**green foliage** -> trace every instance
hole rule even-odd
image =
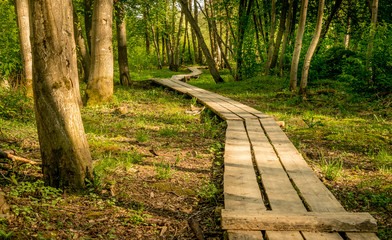
[[[154,167],[156,174],[156,178],[161,180],[168,179],[170,178],[172,174],[171,171],[171,164],[168,162],[161,161],[161,162],[157,164],[154,161]]]
[[[0,229],[0,238],[5,240],[7,239],[11,239],[13,235],[13,231],[8,232],[4,231],[6,230]]]
[[[38,180],[32,183],[30,182],[22,182],[18,183],[16,187],[12,188],[10,195],[16,197],[22,198],[39,199],[46,201],[52,200],[59,196],[60,195],[62,191],[59,189],[48,186],[45,186],[43,181],[42,180]]]
[[[0,81],[2,81],[2,78],[11,79],[18,77],[22,71],[22,64],[21,59],[19,38],[14,7],[11,1],[0,1],[0,18],[2,22],[0,26],[0,77],[1,75]]]
[[[198,192],[197,196],[198,196],[205,201],[216,203],[217,201],[218,195],[220,192],[220,191],[215,185],[215,184],[209,181],[205,181]]]
[[[19,120],[24,122],[34,120],[33,103],[32,99],[25,94],[22,89],[18,88],[14,89],[10,88],[11,89],[4,89],[0,88],[0,117],[6,119],[12,119]]]
[[[326,179],[331,181],[336,180],[339,176],[340,178],[342,170],[343,165],[343,161],[340,159],[333,159],[327,160],[321,153],[321,160],[320,167]]]

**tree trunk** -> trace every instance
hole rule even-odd
[[[329,29],[329,26],[332,21],[334,16],[338,13],[338,11],[340,8],[342,1],[343,0],[336,0],[333,8],[332,9],[330,14],[325,22],[325,24],[321,32],[320,39],[315,51],[316,53],[317,54],[321,46],[321,44],[325,37]]]
[[[282,40],[283,34],[285,30],[286,17],[289,5],[288,0],[283,0],[283,4],[281,12],[279,27],[279,29],[274,47],[274,49],[273,54],[271,59],[270,68],[268,69],[272,69],[275,68],[277,61],[279,53],[280,47]],[[269,70],[266,74],[268,75],[269,74]]]
[[[202,45],[198,40],[197,43],[197,58],[195,52],[196,62],[201,65],[203,63],[202,46],[200,45]],[[198,27],[199,22],[198,9],[197,4],[197,0],[194,0],[194,15],[195,23]],[[196,36],[196,40],[197,39],[200,39],[197,36]],[[196,35],[196,32],[195,34]],[[204,42],[204,39],[203,40]]]
[[[35,110],[42,161],[42,170],[45,182],[49,185],[54,187],[69,188],[77,190],[85,187],[85,179],[93,181],[91,156],[83,126],[79,107],[76,96],[79,92],[76,53],[73,31],[72,0],[54,0],[34,1],[29,1],[31,25],[33,60],[33,71]]]
[[[278,67],[280,76],[283,75],[283,71],[285,56],[286,47],[291,30],[292,25],[291,22],[293,19],[294,9],[293,6],[294,0],[288,0],[290,1],[289,6],[289,11],[288,15],[286,19],[286,23],[282,46],[282,49],[279,61]]]
[[[152,33],[153,37],[153,41],[155,48],[157,56],[158,64],[158,69],[162,69],[162,65],[160,53],[159,44],[159,38],[155,33],[154,26],[151,26]]]
[[[80,57],[83,70],[83,81],[87,83],[89,77],[91,60],[89,55],[87,51],[87,46],[86,48],[85,40],[83,36],[83,32],[75,9],[73,9],[74,25],[74,30],[75,42],[78,47],[77,48],[77,52]]]
[[[224,82],[219,73],[215,65],[215,63],[213,59],[205,42],[199,27],[196,23],[194,18],[189,10],[187,5],[186,0],[179,0],[180,3],[182,7],[182,9],[191,26],[194,30],[196,36],[206,59],[210,72],[213,78],[216,83],[223,82]]]
[[[113,59],[112,36],[112,27],[113,21],[112,17],[113,11],[113,0],[95,0],[94,3],[93,15],[92,34],[91,69],[86,91],[86,102],[88,105],[101,104],[109,101],[112,99],[113,91]]]
[[[265,75],[268,75],[270,70],[271,63],[274,50],[275,31],[276,15],[276,0],[272,0],[271,5],[271,18],[270,22],[271,22],[270,36],[270,40],[268,44],[267,63],[266,61]],[[281,18],[281,22],[283,19],[284,18]]]
[[[325,0],[319,0],[318,12],[316,26],[315,32],[305,57],[302,73],[300,87],[299,93],[302,94],[306,95],[306,91],[308,79],[308,76],[311,60],[314,53],[321,34],[323,16],[325,3]]]
[[[370,85],[371,82],[374,81],[374,74],[373,70],[371,66],[371,60],[373,53],[373,49],[374,39],[376,31],[377,20],[378,10],[378,0],[373,0],[371,3],[371,17],[370,36],[367,48],[366,63],[366,69],[368,69],[370,71],[372,78],[368,78],[368,84]]]
[[[146,51],[147,55],[150,55],[150,43],[149,32],[148,23],[148,19],[149,11],[147,6],[144,13],[143,11],[143,18],[145,22],[145,35]]]
[[[297,82],[298,68],[299,61],[302,45],[303,36],[305,28],[306,19],[308,4],[308,0],[302,0],[301,6],[301,10],[299,22],[296,39],[294,49],[291,66],[290,79],[290,89],[291,91],[295,91],[297,86]]]
[[[250,11],[252,7],[253,0],[240,0],[239,10],[238,23],[238,33],[237,50],[236,59],[237,57],[236,64],[236,81],[241,81],[242,79],[242,65],[243,61],[242,56],[242,48],[244,40],[245,32],[248,23],[250,12]]]
[[[344,37],[344,45],[346,50],[349,49],[350,34],[351,30],[351,19],[349,15],[347,18],[346,29],[346,31]]]
[[[115,6],[117,15],[116,22],[117,37],[118,49],[118,60],[120,76],[120,81],[121,85],[125,86],[129,86],[131,85],[131,81],[129,72],[129,68],[127,51],[126,28],[126,23],[124,10],[121,2],[118,2]]]
[[[15,8],[17,19],[17,24],[19,28],[19,36],[21,47],[22,62],[23,66],[24,80],[24,85],[26,92],[27,96],[32,96],[33,92],[32,85],[33,72],[32,67],[32,58],[30,38],[30,30],[29,15],[29,11],[28,0],[14,0]]]
[[[92,14],[93,16],[92,8],[93,0],[84,0],[84,8],[85,6],[84,13],[84,19],[85,27],[87,42],[89,54],[90,56],[92,51],[91,41],[91,37],[92,31],[91,33],[92,27]]]
[[[168,66],[171,71],[178,71],[179,69],[180,63],[179,59],[180,45],[180,40],[182,28],[183,16],[183,12],[181,12],[181,16],[180,18],[179,25],[176,38],[173,44],[174,51],[173,52],[173,60],[172,65]]]

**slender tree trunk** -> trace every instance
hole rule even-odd
[[[120,76],[120,81],[121,85],[125,86],[129,86],[131,85],[131,81],[129,71],[128,54],[127,50],[126,29],[126,22],[124,10],[121,2],[118,2],[115,6],[117,15],[116,22],[117,37],[118,51],[118,60]]]
[[[184,63],[184,59],[186,50],[186,46],[188,35],[188,22],[186,19],[185,23],[185,27],[184,36],[183,42],[182,53],[180,59],[180,64],[183,64]]]
[[[150,55],[150,40],[149,33],[148,20],[149,10],[147,6],[144,13],[143,11],[143,17],[145,24],[145,35],[146,51],[147,55]]]
[[[32,84],[33,73],[32,68],[32,58],[30,38],[30,32],[29,11],[28,0],[14,0],[15,8],[17,19],[17,24],[19,28],[19,36],[21,47],[22,62],[23,66],[24,80],[24,85],[26,92],[27,96],[32,96],[33,93]]]
[[[344,38],[344,45],[346,50],[349,49],[350,34],[351,30],[351,19],[349,15],[347,18],[346,28],[346,32]]]
[[[174,50],[173,55],[173,61],[171,67],[170,65],[170,70],[174,71],[178,71],[180,64],[179,58],[180,46],[180,41],[181,33],[183,18],[183,12],[181,12],[181,16],[180,18],[179,25],[175,42],[173,42],[173,46]]]
[[[237,44],[238,44],[236,58],[237,56],[236,67],[236,81],[241,81],[242,79],[242,65],[243,61],[242,52],[242,48],[244,40],[245,33],[249,20],[250,11],[252,7],[253,0],[240,0],[239,12],[238,21],[238,36],[237,34],[238,39]]]
[[[191,28],[191,32],[192,40],[193,51],[194,57],[192,62],[193,64],[198,61],[198,52],[197,39],[194,31],[193,28]],[[192,11],[192,0],[190,0],[189,5],[189,9],[191,13]],[[198,15],[194,14],[195,21],[197,21],[197,16]],[[196,0],[195,1],[194,9],[197,8],[196,1]],[[194,10],[194,12],[196,11],[198,10]]]
[[[92,27],[92,18],[93,12],[92,10],[93,0],[84,0],[84,8],[85,6],[84,13],[84,19],[86,35],[87,39],[88,51],[89,55],[91,55],[92,46],[91,45],[91,37],[92,31],[91,33]]]
[[[283,2],[280,19],[279,28],[279,29],[276,40],[272,57],[270,65],[270,69],[271,69],[275,68],[277,61],[279,53],[280,47],[285,29],[286,17],[289,5],[288,0],[283,0]],[[267,76],[269,73],[270,72],[267,72]]]
[[[88,105],[101,104],[109,101],[112,99],[113,91],[113,59],[112,36],[112,28],[113,20],[112,16],[113,12],[113,0],[95,0],[94,3],[93,15],[92,34],[91,69],[86,91],[86,102]]]
[[[162,61],[164,65],[166,63],[165,59],[166,61],[165,52],[165,48],[166,44],[165,35],[164,33],[161,34],[162,36],[161,40],[162,44]]]
[[[270,70],[271,63],[274,50],[275,31],[276,17],[276,0],[272,0],[271,5],[271,19],[270,40],[268,44],[267,63],[266,61],[265,75],[268,75]],[[281,21],[283,20],[282,18]]]
[[[87,83],[89,77],[91,61],[87,49],[83,35],[83,31],[76,12],[74,8],[73,10],[74,24],[74,31],[75,41],[77,46],[77,52],[80,57],[83,70],[83,81]]]
[[[370,72],[372,77],[370,78],[368,78],[368,83],[370,86],[371,82],[374,82],[374,73],[371,65],[371,61],[373,54],[374,37],[375,37],[377,21],[378,9],[378,0],[372,0],[371,5],[371,17],[370,36],[367,48],[366,63],[366,70],[367,68]]]
[[[342,1],[343,0],[336,0],[334,5],[332,9],[330,14],[325,22],[323,29],[322,29],[319,42],[316,48],[316,54],[317,54],[321,46],[321,44],[325,37],[329,29],[329,26],[333,19],[335,15],[339,12]]]
[[[197,43],[197,53],[196,62],[201,65],[203,63],[203,59],[202,46],[200,45],[202,45],[198,40]],[[194,15],[195,23],[198,27],[199,22],[198,9],[197,4],[197,0],[194,0]],[[196,36],[196,40],[197,39],[200,39],[197,36]],[[195,55],[196,57],[196,52]],[[195,34],[196,35],[196,32]],[[203,40],[204,42],[204,39]]]
[[[299,93],[304,95],[305,97],[306,95],[306,91],[308,80],[308,75],[312,57],[315,51],[317,44],[319,40],[322,28],[323,13],[324,13],[325,0],[319,0],[319,2],[317,20],[315,32],[305,57],[302,73]]]
[[[93,181],[92,162],[86,136],[84,130],[77,98],[79,92],[76,53],[73,33],[72,6],[72,0],[49,0],[37,1],[29,0],[30,10],[33,58],[33,71],[35,110],[42,161],[42,170],[45,182],[52,187],[70,188],[76,190],[84,188],[86,179]]]
[[[295,91],[297,87],[297,83],[298,67],[299,61],[302,45],[303,36],[305,28],[306,19],[308,4],[308,0],[302,0],[301,6],[301,10],[299,22],[296,39],[294,49],[291,66],[290,79],[290,89],[291,91]]]
[[[215,63],[213,59],[205,42],[199,27],[196,23],[196,22],[188,8],[186,1],[187,0],[179,0],[180,3],[182,7],[182,9],[185,15],[195,32],[196,37],[197,36],[199,44],[200,44],[208,65],[211,74],[216,83],[223,82],[223,80],[220,75],[215,65]]]
[[[151,26],[152,36],[153,34],[153,40],[157,56],[158,64],[158,69],[162,69],[162,64],[160,54],[159,43],[159,39],[157,35],[156,37],[155,31],[153,26]]]
[[[289,6],[289,12],[287,18],[286,17],[285,30],[283,40],[281,53],[278,66],[280,76],[283,75],[283,70],[285,57],[285,53],[288,40],[291,30],[292,24],[291,24],[293,13],[293,6],[294,0],[288,0],[290,1]]]

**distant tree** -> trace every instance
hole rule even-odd
[[[88,105],[101,104],[111,100],[113,93],[113,58],[112,35],[113,13],[113,0],[95,0],[94,2],[92,23],[91,52],[91,67],[86,92],[86,102]]]
[[[117,16],[116,17],[117,40],[118,48],[118,60],[120,75],[120,81],[121,85],[128,86],[132,83],[131,82],[129,71],[128,54],[127,50],[126,27],[125,15],[123,3],[120,1],[116,1],[115,7]]]
[[[77,14],[75,8],[73,9],[74,25],[74,32],[75,42],[77,46],[77,50],[78,56],[80,56],[83,72],[83,81],[87,83],[89,76],[91,64],[90,56],[87,48],[83,34],[83,30]]]
[[[223,80],[220,75],[216,67],[216,63],[215,63],[207,46],[205,43],[204,39],[199,27],[196,22],[191,13],[189,10],[186,0],[179,0],[180,3],[182,7],[182,10],[191,26],[194,31],[207,62],[210,72],[213,78],[216,83],[223,82]]]
[[[74,190],[84,188],[86,179],[92,180],[92,160],[83,126],[77,98],[79,90],[75,41],[74,43],[72,0],[45,0],[39,1],[29,0],[29,6],[31,11],[30,15],[33,63],[33,78],[35,110],[42,161],[42,169],[45,182],[49,185],[55,187],[70,188]]]
[[[371,15],[370,36],[367,48],[366,63],[366,69],[368,69],[371,73],[372,77],[370,78],[368,78],[368,84],[370,84],[373,80],[374,82],[374,72],[372,68],[371,67],[371,60],[373,53],[374,37],[375,37],[377,21],[378,11],[378,0],[370,0],[371,2],[370,7],[371,11]]]
[[[26,89],[26,93],[31,96],[33,94],[32,85],[32,79],[33,75],[32,70],[32,58],[30,38],[30,32],[29,13],[28,0],[14,0],[16,14],[17,18],[17,22],[19,29],[19,36],[21,48],[22,61],[23,65],[24,81],[24,86]]]
[[[290,90],[292,91],[296,90],[297,86],[297,82],[298,68],[299,61],[302,45],[303,36],[305,29],[306,18],[308,5],[308,0],[302,0],[301,5],[300,16],[297,33],[292,60],[291,64],[290,79]]]
[[[316,28],[311,42],[305,57],[302,73],[301,78],[299,94],[304,94],[305,97],[307,85],[308,79],[308,75],[312,57],[314,53],[319,40],[322,28],[323,14],[324,12],[325,0],[319,0],[317,19]]]

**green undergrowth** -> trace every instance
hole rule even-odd
[[[84,107],[81,111],[83,122],[92,156],[94,169],[94,179],[87,182],[87,190],[80,195],[44,186],[40,167],[23,164],[15,164],[9,161],[0,162],[0,189],[5,195],[15,218],[9,219],[0,218],[0,238],[5,239],[143,239],[172,238],[191,215],[211,219],[208,212],[200,202],[205,196],[197,194],[204,191],[204,182],[210,181],[210,170],[215,154],[221,154],[222,148],[211,152],[211,148],[223,142],[224,124],[207,110],[198,115],[187,114],[196,101],[175,92],[141,80],[170,77],[174,73],[167,70],[146,70],[138,73],[133,80],[140,80],[131,88],[115,85],[113,101],[104,105]],[[0,150],[12,150],[16,154],[32,160],[40,160],[38,138],[33,115],[29,112],[28,115],[0,115]],[[5,95],[15,106],[11,109],[26,108],[30,112],[32,104],[31,99],[23,99],[18,96]],[[193,233],[189,230],[180,233],[186,239],[192,239]],[[223,192],[208,192],[208,197],[212,197]],[[166,224],[170,227],[165,234],[161,229]],[[6,114],[18,114],[7,110]],[[165,186],[160,189],[154,186]]]
[[[352,87],[345,83],[330,79],[311,81],[306,100],[302,97],[288,90],[289,81],[287,77],[274,77],[268,76],[256,77],[238,82],[234,81],[227,71],[222,71],[222,76],[226,81],[221,84],[215,84],[210,74],[206,71],[198,79],[192,79],[189,83],[221,94],[232,98],[273,116],[277,120],[285,122],[285,132],[293,143],[303,154],[305,158],[324,182],[332,191],[347,209],[353,211],[367,211],[373,213],[379,222],[380,229],[378,234],[381,239],[392,239],[392,225],[390,221],[392,209],[392,110],[392,95],[381,98],[367,94],[353,92]]]

